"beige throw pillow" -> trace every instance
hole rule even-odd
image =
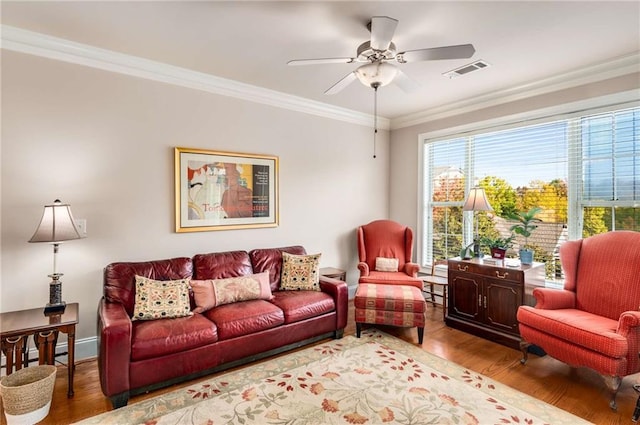
[[[375,268],[376,271],[393,272],[397,272],[398,270],[399,260],[396,258],[376,257],[376,261]]]
[[[150,320],[166,318],[177,318],[191,315],[189,297],[189,279],[185,279],[165,281],[158,281],[145,277],[135,275],[136,289],[134,309],[132,320]]]
[[[295,255],[284,252],[282,253],[283,261],[280,288],[282,290],[311,290],[320,291],[319,280],[319,261],[322,254],[304,255]]]
[[[190,284],[193,290],[196,307],[193,311],[199,313],[203,312],[220,305],[243,301],[258,299],[262,299],[269,300],[273,297],[271,292],[269,278],[269,271],[262,273],[244,276],[220,279],[196,280],[191,280]]]

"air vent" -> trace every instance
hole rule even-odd
[[[475,71],[481,70],[490,66],[490,64],[483,60],[479,60],[474,62],[444,73],[442,75],[451,79],[459,77]]]

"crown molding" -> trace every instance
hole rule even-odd
[[[640,53],[632,54],[549,78],[472,98],[396,118],[391,121],[391,130],[412,126],[503,104],[578,86],[597,82],[633,73],[640,72]]]
[[[290,110],[369,127],[373,126],[374,116],[348,109],[228,79],[167,64],[67,40],[6,25],[1,25],[0,47],[4,49],[90,67],[207,92]],[[390,119],[378,116],[378,127],[387,131],[390,127]]]

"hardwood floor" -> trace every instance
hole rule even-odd
[[[603,380],[594,372],[583,369],[573,369],[562,363],[548,357],[537,357],[531,354],[526,365],[520,365],[521,352],[447,327],[443,322],[441,306],[433,308],[429,302],[423,350],[449,360],[585,419],[597,424],[629,424],[638,396],[631,386],[638,381],[638,374],[625,378],[617,397],[618,412],[611,411],[608,406],[608,395]],[[68,424],[110,410],[110,403],[103,395],[100,388],[96,359],[79,362],[76,366],[74,399],[67,399],[66,368],[60,365],[50,413],[41,424]],[[381,330],[417,345],[417,333],[415,329],[386,327]],[[132,403],[183,387],[198,381],[190,382],[131,398]],[[351,304],[349,322],[345,335],[355,335],[355,325],[353,319],[353,308]],[[4,425],[6,421],[3,413],[0,423]]]

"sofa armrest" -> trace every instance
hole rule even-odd
[[[369,276],[370,272],[368,264],[365,262],[359,262],[357,265],[358,270],[359,268],[360,273],[360,277]]]
[[[571,309],[575,308],[576,298],[575,292],[549,288],[535,288],[533,291],[533,295],[536,299],[537,302],[534,308],[541,309],[551,310],[562,309]]]
[[[108,302],[103,297],[99,302],[97,314],[98,362],[100,381],[103,392],[107,397],[128,392],[130,387],[129,374],[129,366],[131,355],[131,346],[132,324],[123,304]]]
[[[333,297],[336,306],[337,320],[336,328],[337,330],[345,328],[347,324],[348,312],[348,288],[346,282],[336,279],[331,278],[324,276],[320,276],[320,287],[322,291],[327,293]]]
[[[406,262],[404,268],[404,272],[408,275],[412,277],[417,277],[417,274],[420,269],[420,266],[416,263],[410,262]]]

